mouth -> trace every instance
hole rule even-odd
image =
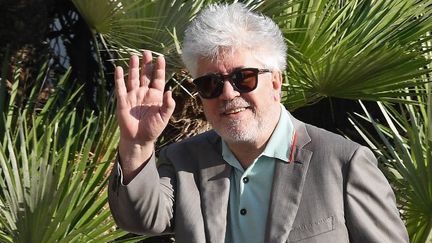
[[[235,108],[227,110],[222,113],[224,115],[230,115],[239,113],[244,111],[248,108],[246,107],[242,107],[238,108]]]
[[[224,102],[220,107],[220,114],[223,116],[234,116],[243,112],[247,111],[247,110],[252,108],[251,104],[245,100],[241,98],[237,98],[232,100]]]

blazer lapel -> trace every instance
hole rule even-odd
[[[203,167],[200,170],[200,179],[201,199],[206,235],[206,241],[214,243],[224,243],[227,224],[227,212],[229,196],[231,167],[224,161],[221,155],[221,145],[219,137],[213,137],[211,140],[214,149],[205,152],[209,152],[206,157],[206,161],[202,163]]]
[[[272,191],[265,236],[265,242],[272,243],[286,242],[287,240],[297,213],[310,160],[312,156],[312,152],[302,148],[310,142],[310,138],[303,123],[291,117],[297,136],[297,144],[293,147],[294,149],[293,160],[288,163],[281,161],[277,161],[274,174]]]

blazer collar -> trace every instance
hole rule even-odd
[[[200,170],[200,179],[201,201],[206,237],[206,242],[224,243],[225,239],[225,236],[227,224],[227,214],[229,195],[231,167],[223,159],[221,149],[221,139],[214,131],[210,131],[207,137],[210,147],[205,153],[207,161],[203,161],[199,166],[203,166]]]
[[[306,175],[312,155],[311,151],[304,149],[304,146],[311,141],[310,137],[307,132],[305,124],[291,116],[295,131],[297,135],[297,139],[296,143],[293,147],[294,151],[292,163],[285,163],[278,161],[276,165],[273,180],[273,187],[272,189],[265,236],[265,242],[286,242],[287,240],[297,213],[303,190]]]
[[[298,135],[297,140],[296,147],[300,149],[303,149],[304,146],[311,142],[311,139],[307,131],[305,123],[295,118],[290,114],[290,118],[292,122],[294,129]]]

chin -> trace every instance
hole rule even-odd
[[[215,129],[217,133],[221,136],[224,141],[234,143],[252,143],[256,141],[258,132],[257,133],[257,128],[253,129],[251,129],[245,130],[247,129],[239,130],[228,130],[224,129],[223,131],[219,131],[218,129]]]

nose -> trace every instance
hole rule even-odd
[[[222,94],[219,97],[220,99],[225,100],[231,100],[236,97],[240,95],[240,93],[234,89],[234,88],[230,82],[226,80],[224,82]]]

